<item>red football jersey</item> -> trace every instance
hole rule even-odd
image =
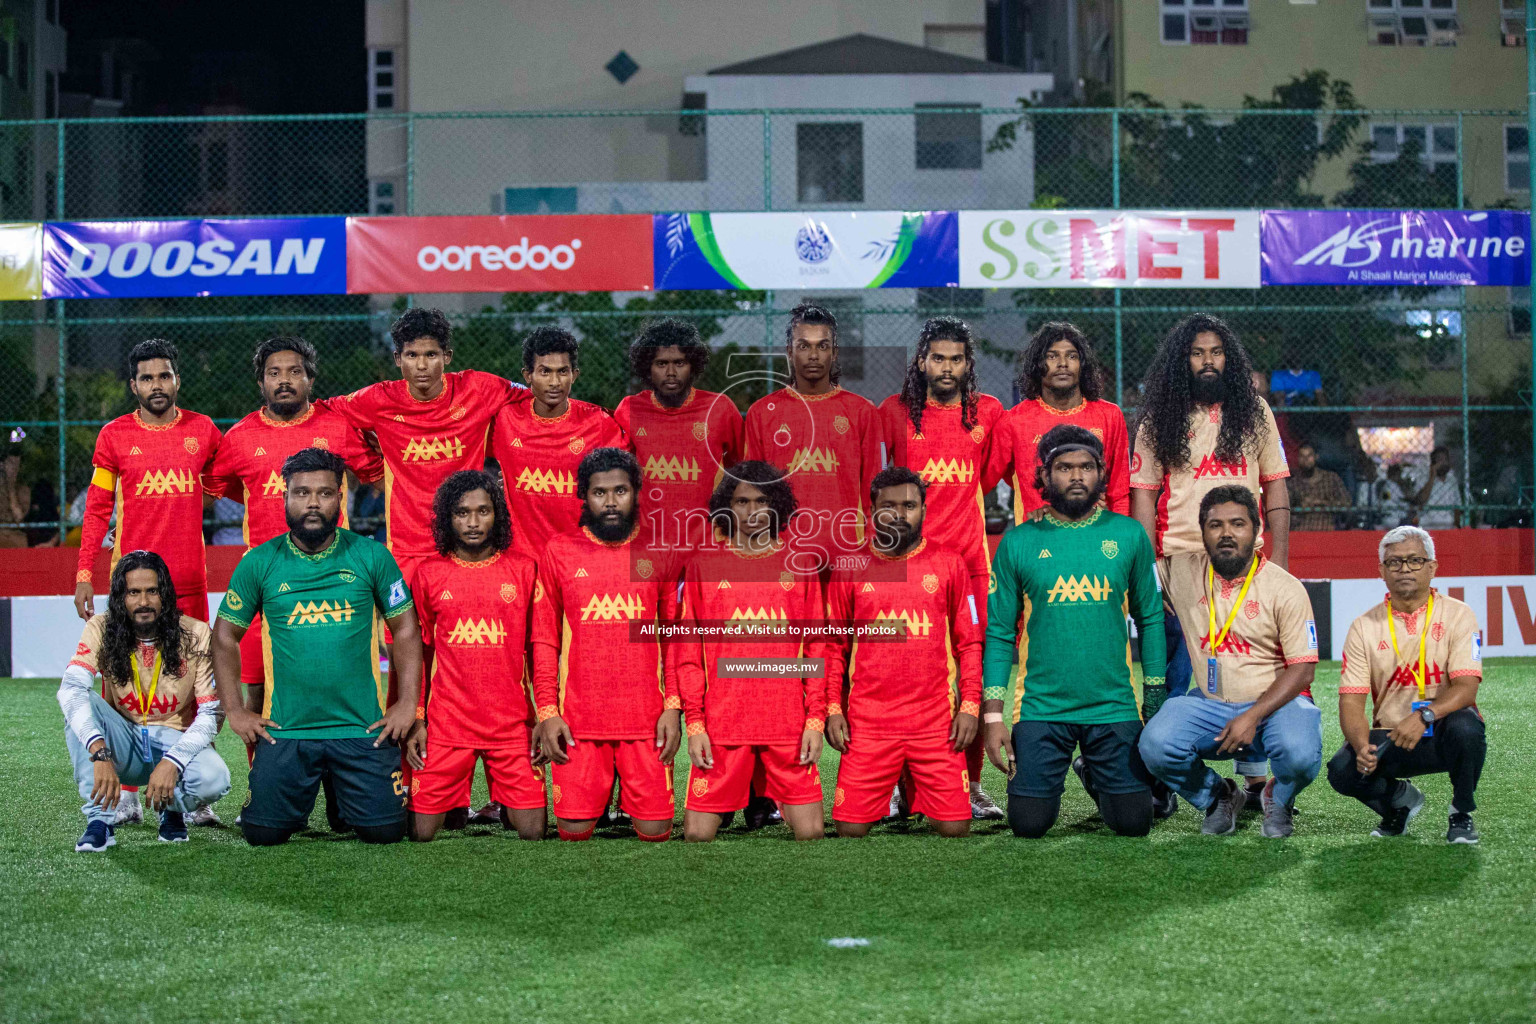
[[[356,429],[375,434],[384,462],[385,513],[388,547],[397,557],[418,558],[436,554],[432,531],[432,502],[439,487],[453,472],[484,467],[487,434],[495,414],[506,405],[530,401],[527,390],[495,375],[475,370],[445,373],[443,390],[436,398],[422,402],[411,397],[406,380],[383,381],[330,402]]]
[[[690,637],[676,643],[679,688],[690,734],[702,727],[713,742],[726,745],[798,743],[808,723],[819,728],[825,719],[825,679],[775,676],[720,678],[720,659],[807,658],[809,646],[803,633],[798,637],[720,640]],[[695,626],[743,621],[800,628],[824,620],[824,604],[817,576],[795,576],[788,568],[786,546],[781,543],[777,549],[757,556],[744,555],[729,546],[696,553],[685,570],[681,619]]]
[[[1104,445],[1106,478],[1105,501],[1112,512],[1129,515],[1129,441],[1124,417],[1119,405],[1103,400],[1085,400],[1072,410],[1061,412],[1046,406],[1041,399],[1026,399],[1005,414],[996,426],[991,446],[988,476],[993,479],[1008,479],[1014,494],[1014,515],[1016,524],[1021,523],[1028,514],[1045,504],[1035,484],[1038,461],[1038,445],[1044,434],[1057,425],[1071,424],[1087,428]]]
[[[422,700],[427,709],[429,758],[434,744],[482,750],[526,746],[533,719],[528,663],[535,590],[535,563],[509,550],[482,562],[464,562],[453,556],[434,556],[419,565],[411,585],[423,641],[435,655]]]
[[[625,397],[614,412],[614,418],[631,442],[643,472],[642,506],[648,523],[643,539],[651,545],[690,543],[695,546],[706,543],[710,536],[707,519],[709,499],[723,472],[740,459],[743,443],[743,418],[729,396],[694,388],[685,402],[674,410],[659,403],[651,390]]]
[[[584,528],[551,538],[540,557],[533,618],[534,690],[539,721],[557,715],[564,717],[576,739],[628,740],[653,738],[662,709],[680,709],[673,659],[665,656],[658,636],[640,636],[642,626],[674,623],[677,617],[680,567],[673,553],[652,552],[636,543],[640,531],[638,525],[627,541],[605,544]]]
[[[380,457],[342,415],[322,400],[313,402],[307,412],[289,422],[272,418],[263,407],[249,414],[228,430],[204,482],[210,492],[241,501],[246,509],[242,529],[247,546],[256,546],[287,531],[282,466],[287,458],[306,447],[322,448],[339,455],[362,481],[375,481],[383,476],[383,464]],[[340,525],[347,526],[344,500]]]
[[[513,530],[513,549],[535,560],[551,537],[576,529],[583,505],[577,497],[577,470],[584,455],[600,447],[629,448],[629,441],[609,413],[593,403],[571,399],[564,415],[545,419],[534,414],[532,401],[502,408],[494,419],[490,448],[501,469]]]
[[[847,553],[863,543],[864,525],[869,509],[869,485],[881,467],[879,415],[871,402],[839,387],[826,394],[806,396],[786,387],[773,392],[753,404],[745,419],[745,458],[764,461],[786,472],[800,507],[791,532],[830,557]]]
[[[865,573],[840,572],[833,575],[828,589],[828,623],[832,626],[898,620],[905,622],[906,640],[860,640],[845,636],[830,636],[818,646],[818,656],[825,658],[828,714],[845,713],[852,731],[885,738],[914,738],[947,735],[956,710],[978,716],[982,689],[982,638],[979,609],[965,563],[958,554],[924,539],[902,559],[889,559],[866,547],[865,552],[876,563]],[[848,694],[844,703],[845,674]]]
[[[918,432],[900,395],[893,395],[880,405],[887,463],[912,468],[928,485],[923,533],[926,538],[963,555],[977,595],[986,595],[990,568],[990,556],[985,527],[984,494],[996,487],[998,476],[987,476],[989,448],[995,426],[1004,413],[1001,403],[991,395],[979,394],[976,424],[966,430],[961,405],[942,405],[928,400]]]
[[[117,518],[111,563],[114,567],[123,553],[141,549],[155,552],[165,559],[179,597],[207,590],[203,526],[204,474],[217,453],[222,436],[210,418],[183,408],[166,426],[146,425],[134,410],[107,423],[98,434],[92,460],[95,471],[88,490],[77,569],[77,582],[91,582],[94,559],[108,531],[110,518],[115,506]]]

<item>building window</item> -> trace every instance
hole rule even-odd
[[[1525,5],[1523,0],[1501,0],[1501,45],[1507,47],[1517,47],[1526,45],[1525,16]]]
[[[915,165],[917,169],[981,169],[983,145],[980,103],[920,103],[915,106],[920,111],[927,109],[964,108],[979,111],[973,114],[960,112],[920,113],[916,114],[916,146]]]
[[[1530,191],[1530,160],[1528,126],[1518,124],[1505,124],[1504,129],[1504,145],[1506,190],[1511,192],[1520,191]]]
[[[396,78],[395,49],[375,49],[370,51],[369,66],[369,84],[370,110],[393,110],[396,105]]]
[[[377,180],[372,184],[371,195],[371,212],[375,215],[385,216],[394,214],[396,210],[395,201],[395,185],[393,181],[387,180]]]
[[[986,26],[982,24],[926,24],[923,29],[924,47],[979,60],[986,60]]]
[[[1374,45],[1395,46],[1456,46],[1460,28],[1457,13],[1457,0],[1366,0],[1368,19],[1368,41]]]
[[[1250,24],[1249,0],[1161,0],[1161,39],[1166,44],[1223,45],[1243,45],[1247,43]]]
[[[804,203],[862,203],[864,199],[864,179],[862,123],[834,123],[812,122],[798,124],[796,136],[798,201]]]
[[[692,114],[686,114],[679,117],[679,134],[687,136],[703,136],[707,130],[707,116]],[[707,110],[707,94],[698,92],[684,92],[682,99],[682,110]]]
[[[1418,154],[1420,160],[1432,171],[1443,164],[1454,167],[1457,157],[1456,128],[1454,124],[1415,125],[1391,124],[1372,124],[1371,129],[1372,146],[1371,158],[1374,162],[1383,163],[1397,160],[1404,151],[1411,148]]]

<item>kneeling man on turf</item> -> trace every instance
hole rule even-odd
[[[676,644],[691,769],[686,801],[685,838],[689,841],[712,841],[725,815],[746,808],[755,776],[759,791],[775,802],[798,840],[820,839],[824,833],[823,798],[817,763],[822,749],[826,694],[824,678],[795,675],[723,676],[721,664],[797,660],[806,656],[805,636],[788,633],[823,620],[823,598],[817,576],[793,574],[781,532],[798,507],[790,485],[775,468],[760,460],[739,463],[724,475],[709,501],[710,519],[725,545],[696,553],[686,568],[682,621],[701,632]],[[708,627],[748,627],[782,631],[781,635],[711,639],[703,634]]]
[[[1009,775],[1008,817],[1016,836],[1043,837],[1058,817],[1065,778],[1075,749],[1081,747],[1083,780],[1106,825],[1121,835],[1146,836],[1153,820],[1150,780],[1136,747],[1143,725],[1166,699],[1163,613],[1152,544],[1137,521],[1101,506],[1106,479],[1102,443],[1083,427],[1064,423],[1049,430],[1038,444],[1037,489],[1048,504],[1044,516],[1012,528],[1003,539],[992,564],[997,584],[989,600],[983,709],[986,746],[995,765]],[[1138,709],[1131,671],[1127,612],[1136,621],[1144,677],[1142,709]],[[1001,713],[1016,652],[1019,664],[1011,740]]]
[[[1321,714],[1308,695],[1319,651],[1309,598],[1299,581],[1255,550],[1260,519],[1253,491],[1239,485],[1212,488],[1201,500],[1198,518],[1205,550],[1171,556],[1165,562],[1166,596],[1182,624],[1196,682],[1187,695],[1169,699],[1143,729],[1138,748],[1149,771],[1205,813],[1202,832],[1219,835],[1232,833],[1245,800],[1244,788],[1207,767],[1205,759],[1235,757],[1244,763],[1270,761],[1274,777],[1262,793],[1264,837],[1291,836],[1295,795],[1315,778],[1321,767]]]
[[[100,852],[115,844],[113,820],[122,785],[142,786],[145,802],[162,812],[158,838],[165,842],[187,842],[184,815],[215,803],[231,788],[228,768],[212,745],[222,717],[213,684],[208,625],[181,613],[168,567],[158,554],[138,549],[123,556],[112,571],[107,612],[90,618],[61,681],[57,697],[67,723],[65,737],[88,825],[75,848],[77,852]]]
[[[419,564],[412,585],[423,645],[433,656],[417,722],[405,746],[414,769],[411,782],[414,840],[430,841],[441,828],[447,812],[468,806],[476,759],[484,761],[492,802],[500,807],[502,823],[525,839],[542,839],[547,826],[543,771],[531,763],[531,733],[534,717],[525,676],[535,585],[535,562],[511,550],[512,526],[501,487],[487,472],[474,470],[456,472],[438,489],[433,505],[433,533],[439,555]]]
[[[681,701],[676,691],[675,661],[664,649],[656,627],[676,620],[680,569],[671,553],[649,550],[639,538],[640,468],[633,455],[619,448],[597,448],[584,458],[577,469],[577,494],[583,503],[579,529],[550,538],[540,558],[533,613],[534,688],[538,722],[534,733],[535,751],[552,762],[553,807],[561,839],[588,840],[607,806],[616,776],[621,784],[621,805],[642,840],[660,842],[670,838],[674,812],[672,762],[680,742]]]
[[[832,813],[840,836],[862,836],[887,813],[892,789],[906,768],[912,779],[912,809],[930,819],[939,835],[960,837],[969,833],[971,815],[970,790],[965,751],[976,735],[981,693],[981,628],[968,569],[962,556],[922,537],[926,484],[908,467],[889,467],[876,475],[871,485],[873,533],[861,554],[869,564],[863,571],[834,571],[828,590],[828,628],[854,629],[887,620],[904,624],[904,640],[829,633],[818,649],[825,662],[828,709],[826,740],[842,753]]]
[[[1338,712],[1345,743],[1328,764],[1328,782],[1341,794],[1355,797],[1382,817],[1372,834],[1382,838],[1402,835],[1425,802],[1425,796],[1406,778],[1448,772],[1453,792],[1447,836],[1449,843],[1476,844],[1479,838],[1470,816],[1486,754],[1485,724],[1475,702],[1482,675],[1481,634],[1473,611],[1466,604],[1430,588],[1438,566],[1433,538],[1419,527],[1401,526],[1386,532],[1379,544],[1380,572],[1389,589],[1385,600],[1354,620],[1345,640]],[[1372,697],[1374,716],[1366,719],[1366,695]]]
[[[319,448],[306,448],[289,457],[282,466],[288,532],[249,550],[235,568],[214,629],[214,673],[231,729],[256,748],[241,825],[248,843],[261,846],[278,845],[306,826],[323,776],[331,775],[342,816],[364,843],[393,843],[405,837],[407,817],[400,748],[413,726],[421,673],[421,652],[417,621],[410,594],[394,558],[384,545],[338,527],[346,465],[339,456]],[[258,612],[272,663],[262,715],[246,710],[239,699],[241,639]],[[398,698],[386,708],[375,608],[394,632],[393,663],[398,670]]]

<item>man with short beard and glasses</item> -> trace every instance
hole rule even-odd
[[[1108,828],[1123,836],[1145,836],[1152,826],[1151,782],[1136,748],[1144,720],[1150,720],[1165,700],[1162,606],[1151,543],[1136,521],[1100,506],[1106,479],[1102,444],[1087,429],[1065,424],[1051,428],[1040,441],[1036,485],[1048,504],[1046,513],[1007,532],[993,562],[997,585],[990,599],[984,667],[983,717],[986,746],[995,765],[1009,775],[1008,818],[1016,836],[1042,837],[1057,820],[1069,763],[1079,774]],[[1139,709],[1131,667],[1127,613],[1136,621],[1143,672],[1142,701]],[[1015,658],[1019,663],[1011,735],[1003,720],[1003,707]]]
[[[249,551],[236,567],[218,615],[213,641],[214,674],[232,731],[257,748],[240,826],[252,846],[280,845],[305,826],[324,775],[333,776],[340,814],[364,843],[394,843],[405,837],[407,811],[400,750],[414,723],[421,672],[421,652],[417,620],[409,590],[392,555],[383,545],[338,527],[345,464],[338,454],[306,447],[283,463],[287,532]],[[261,715],[245,710],[239,700],[240,642],[258,612],[273,664]],[[377,611],[394,634],[393,659],[398,668],[398,699],[387,707],[379,665]]]
[[[599,448],[583,457],[576,474],[577,495],[582,503],[578,529],[549,539],[539,560],[533,619],[533,682],[537,720],[533,741],[540,758],[552,761],[552,803],[561,840],[590,840],[617,778],[621,784],[621,806],[641,840],[661,843],[671,836],[674,812],[672,762],[681,740],[681,706],[674,663],[656,630],[677,620],[679,566],[676,551],[649,549],[639,537],[641,472],[633,455],[620,448]]]
[[[1294,799],[1321,769],[1321,714],[1308,695],[1318,657],[1317,633],[1308,597],[1300,582],[1257,550],[1259,512],[1252,490],[1240,484],[1217,487],[1204,494],[1198,512],[1203,534],[1202,551],[1172,555],[1164,565],[1167,598],[1184,622],[1188,653],[1196,666],[1195,685],[1187,695],[1169,699],[1143,729],[1138,748],[1149,771],[1205,813],[1202,832],[1214,835],[1232,834],[1247,796],[1242,785],[1221,777],[1203,762],[1208,759],[1233,757],[1241,762],[1270,763],[1275,776],[1262,791],[1262,836],[1276,838],[1292,835]]]

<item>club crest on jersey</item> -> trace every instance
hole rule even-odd
[[[1259,614],[1259,604],[1255,599],[1249,599],[1244,606],[1244,613],[1247,618],[1251,620],[1257,618]]]
[[[922,580],[922,586],[925,591],[930,594],[936,593],[939,588],[939,579],[937,574],[925,574]]]
[[[851,427],[850,422],[846,416],[838,415],[833,419],[833,428],[839,434],[846,434]]]
[[[985,439],[985,431],[979,424],[971,429],[970,436],[973,442],[979,444]]]
[[[349,584],[355,582],[357,578],[355,572],[354,574],[351,570],[343,569],[338,572],[339,578],[344,582]]]
[[[1140,471],[1142,464],[1142,458],[1140,453],[1133,453],[1132,457],[1130,470],[1133,474]]]
[[[552,784],[552,799],[554,803],[559,803],[562,799],[562,787],[558,784]]]
[[[653,563],[648,559],[637,559],[635,565],[636,573],[643,579],[649,579],[654,570]]]
[[[243,601],[239,594],[233,590],[227,590],[225,598],[225,602],[231,610],[238,611],[243,608]]]
[[[136,486],[135,496],[158,496],[193,493],[196,482],[192,472],[183,470],[170,470],[168,471],[153,471],[145,473]]]
[[[698,797],[702,797],[706,795],[709,788],[709,784],[707,778],[701,777],[697,777],[692,782],[690,787],[692,795]]]
[[[517,590],[515,583],[503,583],[500,588],[500,596],[503,601],[507,603],[511,603],[516,600]]]
[[[463,419],[467,414],[467,408],[462,405],[454,405],[450,411],[450,419],[456,421]]]
[[[578,437],[571,439],[568,445],[569,451],[574,455],[580,454],[586,448],[586,442],[584,438]]]
[[[397,579],[392,584],[389,591],[390,604],[393,606],[402,604],[407,600],[408,594],[406,587],[403,580]]]
[[[329,450],[330,444],[329,440],[325,437],[321,436],[317,436],[312,439],[312,447],[323,450]]]
[[[701,421],[692,424],[691,433],[696,440],[702,441],[706,439],[707,433],[707,426],[705,422]]]
[[[779,576],[779,584],[785,591],[789,591],[793,589],[795,581],[793,574],[786,570],[781,572]]]
[[[1107,539],[1101,542],[1101,551],[1104,556],[1109,559],[1114,559],[1118,554],[1119,549],[1117,541],[1111,539]]]
[[[646,611],[643,600],[639,595],[602,595],[594,594],[581,609],[581,621],[596,620],[630,620],[642,618]]]
[[[1438,622],[1432,626],[1430,632],[1431,638],[1438,643],[1443,637],[1444,633],[1444,623]]]
[[[408,462],[424,462],[460,458],[465,454],[465,446],[456,434],[443,436],[412,438],[402,450],[402,460]]]
[[[301,600],[295,603],[287,618],[287,625],[295,626],[350,622],[354,613],[353,606],[347,601],[333,602],[329,600],[305,602]]]
[[[195,437],[184,437],[183,443],[184,449],[190,454],[196,455],[200,448],[199,443]]]

